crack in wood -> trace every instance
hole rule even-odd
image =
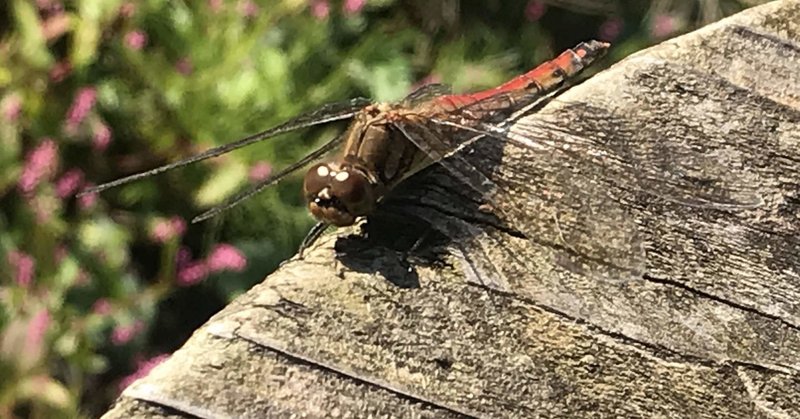
[[[713,294],[696,289],[677,281],[661,278],[647,274],[642,278],[649,282],[674,287],[689,292],[702,298],[705,298],[731,307],[740,310],[781,323],[783,325],[796,331],[800,332],[800,326],[796,325],[781,317],[760,311],[758,309],[723,298]]]
[[[250,337],[238,332],[236,333],[239,338],[256,346],[283,356],[294,362],[330,372],[338,376],[390,392],[401,398],[465,418],[479,418],[484,416],[477,413],[433,400],[378,379],[373,378],[329,364],[320,361],[290,350],[284,345],[277,341],[261,337]]]

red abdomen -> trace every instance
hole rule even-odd
[[[609,43],[594,40],[578,44],[575,48],[567,50],[554,59],[541,64],[532,70],[513,79],[497,87],[474,93],[469,94],[440,96],[436,101],[440,104],[450,108],[459,108],[504,93],[545,93],[560,85],[567,79],[574,76],[603,55],[609,47]]]

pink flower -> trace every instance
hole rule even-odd
[[[312,0],[310,7],[312,16],[313,16],[319,20],[324,20],[329,16],[330,12],[330,5],[328,0]]]
[[[2,102],[2,114],[5,119],[10,122],[14,122],[18,120],[18,119],[21,114],[22,106],[22,102],[21,97],[17,94],[13,94],[5,98]]]
[[[39,145],[26,156],[24,167],[18,183],[19,187],[23,194],[30,194],[43,180],[48,179],[56,172],[58,147],[54,140],[46,137]]]
[[[147,42],[147,34],[140,30],[134,30],[129,32],[125,36],[124,41],[127,46],[134,51],[138,51],[142,49],[146,46]]]
[[[196,261],[194,262],[190,262],[180,269],[177,276],[177,284],[180,286],[190,286],[198,283],[207,277],[208,273],[208,269],[205,262],[201,261]]]
[[[675,32],[678,27],[678,23],[677,19],[670,15],[666,14],[659,14],[654,17],[651,23],[650,33],[653,38],[663,38],[668,36]]]
[[[52,41],[60,37],[70,29],[71,20],[68,15],[63,12],[63,10],[51,12],[47,18],[41,23],[41,31],[47,41]]]
[[[526,6],[524,13],[527,20],[532,22],[537,21],[542,17],[543,17],[547,10],[547,5],[543,1],[535,0],[530,0]]]
[[[267,179],[270,175],[272,170],[272,166],[267,162],[262,162],[257,163],[250,168],[249,173],[249,178],[251,182],[258,182]]]
[[[81,210],[88,210],[94,207],[98,199],[98,195],[99,194],[95,193],[88,194],[82,195],[78,198],[78,205]],[[88,189],[96,185],[91,182],[87,182],[84,186]]]
[[[107,148],[110,143],[112,139],[112,131],[106,124],[102,123],[96,123],[93,128],[93,136],[92,145],[94,150],[98,152],[103,152]]]
[[[154,241],[159,243],[163,243],[174,237],[171,226],[167,219],[160,219],[151,227],[150,232],[150,238]]]
[[[187,57],[183,57],[178,60],[175,64],[175,68],[178,73],[186,76],[190,75],[193,71],[193,65],[191,59]]]
[[[104,316],[109,315],[112,311],[113,307],[109,300],[105,298],[101,298],[96,300],[92,307],[92,312],[98,315]]]
[[[220,11],[222,7],[223,3],[223,0],[208,0],[208,6],[211,10],[212,12],[216,13]]]
[[[25,349],[30,352],[38,352],[40,351],[46,334],[51,322],[50,313],[45,309],[41,309],[32,317],[28,325]]]
[[[68,111],[66,119],[66,127],[68,131],[74,131],[86,117],[95,105],[96,99],[96,89],[93,87],[85,87],[78,91],[69,110]]]
[[[218,272],[226,270],[230,270],[240,272],[247,266],[247,260],[244,254],[237,248],[229,244],[218,244],[212,251],[206,260],[207,265],[209,272]]]
[[[186,231],[187,226],[185,221],[182,217],[174,216],[170,219],[170,223],[174,233],[178,236],[182,236]]]
[[[75,286],[84,286],[89,285],[89,284],[91,280],[90,274],[84,269],[83,268],[79,268],[74,283]]]
[[[192,253],[190,249],[186,246],[181,246],[178,251],[176,255],[176,266],[178,270],[180,270],[187,266],[191,262],[192,258]]]
[[[61,2],[58,0],[36,0],[37,7],[41,10],[47,10],[53,8],[57,8],[59,7]]]
[[[169,358],[170,354],[163,354],[141,361],[137,361],[137,368],[135,372],[128,376],[122,379],[119,385],[119,390],[122,391],[135,381],[147,375],[151,370]]]
[[[186,222],[181,218],[176,216],[169,219],[160,219],[155,222],[150,232],[150,238],[159,243],[164,243],[176,237],[183,235],[186,230]]]
[[[128,18],[132,17],[135,14],[136,10],[136,4],[132,2],[128,1],[130,2],[126,2],[120,6],[119,13],[121,17]]]
[[[38,8],[39,8],[43,15],[47,15],[55,13],[63,12],[64,8],[63,4],[62,4],[61,0],[37,0],[36,3]]]
[[[71,169],[62,175],[61,178],[56,181],[56,194],[59,198],[64,199],[74,194],[80,187],[84,179],[84,173],[79,169]]]
[[[14,272],[14,281],[20,286],[25,288],[29,287],[33,280],[35,269],[35,260],[29,255],[20,251],[12,251],[7,254],[7,264],[11,267]]]
[[[49,76],[52,81],[56,83],[63,81],[67,76],[71,73],[72,69],[71,63],[67,61],[61,61],[57,63],[50,69]]]
[[[344,13],[350,15],[356,14],[361,11],[366,4],[366,0],[345,0],[342,6]]]
[[[241,15],[248,18],[253,17],[257,15],[259,11],[258,5],[251,0],[241,0],[238,5],[238,10]]]
[[[117,325],[112,332],[111,340],[114,345],[118,346],[126,344],[140,334],[144,329],[144,323],[138,320],[128,325]]]
[[[600,26],[598,30],[598,38],[605,41],[612,41],[616,39],[621,33],[624,27],[624,21],[618,17],[611,17],[603,22]]]
[[[58,264],[60,264],[68,255],[68,250],[66,246],[62,243],[58,244],[54,250],[53,255],[54,261]]]

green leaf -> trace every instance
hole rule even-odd
[[[410,76],[410,67],[407,60],[398,58],[388,62],[377,64],[371,67],[366,66],[361,60],[354,60],[348,63],[347,70],[350,77],[360,84],[365,86],[370,93],[370,97],[378,101],[392,101],[400,99],[408,93],[411,85]]]
[[[129,231],[107,218],[99,218],[81,224],[78,228],[78,237],[81,244],[91,251],[102,254],[105,260],[110,266],[117,267],[124,266],[128,261],[128,255],[126,246],[130,241],[131,235]]]
[[[81,0],[78,4],[78,19],[76,19],[75,28],[71,52],[71,62],[75,68],[80,68],[92,62],[96,54],[103,28],[103,23],[113,17],[119,8],[122,0]]]
[[[76,259],[70,256],[66,256],[58,265],[54,283],[52,285],[58,288],[58,292],[60,293],[72,286],[79,277],[80,269]],[[56,291],[55,289],[50,291]]]
[[[53,408],[64,411],[68,409],[72,409],[75,403],[72,395],[66,387],[51,377],[43,375],[25,377],[17,385],[17,394],[20,398],[29,400],[35,403],[41,403]]]
[[[42,23],[39,18],[34,2],[22,0],[15,0],[13,8],[16,22],[19,28],[20,42],[19,51],[29,64],[35,68],[44,69],[49,67],[52,63],[53,59],[48,50],[45,38],[42,29]]]
[[[377,66],[373,69],[371,78],[370,89],[373,97],[380,101],[393,101],[398,100],[408,94],[411,86],[410,75],[410,70],[407,61],[398,59],[386,64]]]
[[[195,196],[195,202],[201,206],[209,206],[219,203],[235,191],[246,181],[248,172],[246,163],[239,161],[231,161],[230,164],[226,164],[224,169],[218,170],[200,187]]]

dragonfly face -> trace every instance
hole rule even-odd
[[[312,167],[305,176],[303,189],[309,210],[314,217],[321,221],[338,226],[348,226],[353,224],[357,217],[366,215],[371,211],[376,200],[375,189],[364,172],[353,165],[344,165],[340,166],[334,163],[322,163]]]

